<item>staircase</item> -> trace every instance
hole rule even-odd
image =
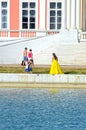
[[[23,39],[9,39],[3,40],[5,39],[0,40],[0,64],[20,64],[23,58],[23,51],[25,47],[27,47],[29,51],[30,47],[33,51],[34,59],[35,64],[42,65],[50,65],[52,60],[52,53],[55,52],[57,54],[59,61],[60,64],[63,65],[82,65],[86,66],[86,42],[82,42],[78,43],[75,39],[75,41],[74,43],[73,35],[77,34],[75,33],[70,33],[66,31],[66,32],[61,31],[63,32],[59,34],[57,34],[51,35],[38,37],[33,39],[21,38]]]
[[[36,54],[35,57],[35,61],[36,65],[38,63],[45,64],[49,64],[51,63],[52,53],[55,52],[57,54],[59,61],[60,64],[63,65],[81,65],[86,66],[86,43],[77,43],[79,44],[67,45],[69,44],[65,45],[60,44],[52,46],[51,46],[48,48],[41,51],[39,52],[41,53]],[[43,58],[38,58],[38,57],[42,57]]]

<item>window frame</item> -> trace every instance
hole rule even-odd
[[[38,0],[28,0],[30,1],[26,0],[20,0],[20,29],[23,30],[36,30],[38,27]],[[35,12],[35,28],[34,29],[30,29],[29,24],[31,23],[29,22],[30,20],[28,22],[28,28],[26,29],[22,28],[22,9],[23,11],[22,6],[23,1],[24,2],[28,2],[30,5],[30,2],[35,2],[36,3]],[[30,12],[28,15],[28,20],[30,17]],[[28,8],[28,11],[32,10],[30,9],[32,8]]]
[[[9,30],[10,23],[10,19],[9,21],[10,18],[10,14],[9,16],[10,11],[9,13],[10,5],[10,1],[8,0],[1,0],[0,3],[0,19],[1,17],[0,24],[0,30]],[[2,22],[2,14],[1,13],[2,9],[6,9],[4,8],[2,8],[1,5],[2,2],[7,2],[7,9],[6,7],[7,11],[7,27],[6,28],[2,28],[2,24],[1,26]]]
[[[48,12],[47,16],[49,17],[47,17],[48,27],[47,26],[48,30],[52,31],[56,31],[61,29],[62,28],[58,29],[57,28],[57,24],[61,24],[61,28],[62,26],[62,10],[63,6],[62,8],[63,4],[62,0],[48,0],[48,11],[46,12]],[[56,16],[55,17],[53,15],[53,18],[56,18],[55,19],[55,29],[51,29],[50,26],[50,19],[51,17],[52,18],[51,16],[50,18],[50,10],[51,11],[55,11],[55,13],[56,13],[58,12],[56,11],[61,11],[61,16],[58,17],[61,18],[61,22],[58,22],[57,20],[57,13]],[[51,9],[50,7],[50,3],[56,3],[56,7],[58,2],[59,3],[60,1],[61,5],[61,8],[59,9],[60,8]],[[52,21],[52,23],[53,23],[53,22]]]

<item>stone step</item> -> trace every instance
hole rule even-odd
[[[71,41],[71,42],[67,40],[71,38],[66,39],[67,43],[64,43],[62,39],[60,41],[60,34],[56,35],[53,35],[40,38],[32,40],[26,39],[12,39],[5,41],[7,40],[3,40],[5,39],[0,40],[1,45],[0,48],[0,64],[20,64],[23,58],[23,51],[26,46],[28,49],[28,51],[31,47],[33,51],[34,60],[35,64],[39,64],[50,65],[52,61],[52,53],[55,52],[57,54],[59,61],[60,64],[65,65],[86,65],[86,43],[75,43]],[[69,32],[67,31],[65,35],[66,37]],[[62,32],[61,36],[63,36],[64,33]],[[72,35],[74,35],[73,32]],[[71,39],[72,41],[72,36]]]

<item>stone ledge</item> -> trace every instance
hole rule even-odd
[[[70,83],[75,84],[86,84],[86,75],[82,75],[68,74],[51,75],[49,74],[13,74],[1,73],[0,76],[0,82],[2,83],[6,82],[13,83],[11,82],[16,83],[21,83],[36,84],[72,84]]]

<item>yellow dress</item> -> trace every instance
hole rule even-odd
[[[50,70],[50,74],[63,74],[63,73],[57,60],[53,59],[52,64]]]

